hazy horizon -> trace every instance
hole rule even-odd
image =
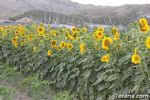
[[[119,6],[129,4],[150,4],[150,0],[119,0],[121,1],[117,0],[87,0],[89,1],[85,0],[72,0],[70,1],[76,2],[80,4],[92,4],[98,6]]]

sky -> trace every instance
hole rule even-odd
[[[109,6],[118,6],[126,4],[150,4],[150,0],[70,0],[76,2],[77,2],[81,4],[92,4],[96,5]]]

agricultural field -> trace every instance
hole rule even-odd
[[[113,26],[110,28],[103,28],[102,26],[94,29],[93,32],[89,32],[87,26],[79,27],[73,27],[72,29],[64,28],[52,28],[51,25],[45,26],[42,22],[40,25],[34,24],[25,26],[21,25],[11,26],[0,26],[0,62],[4,63],[13,68],[18,72],[23,74],[27,79],[40,80],[41,84],[36,87],[34,91],[40,90],[39,88],[46,84],[47,88],[43,88],[48,90],[49,86],[58,91],[69,91],[64,93],[68,95],[68,99],[64,99],[54,98],[57,100],[116,100],[116,94],[150,94],[150,27],[146,18],[142,18],[137,22],[132,23],[124,32],[120,31],[117,27]],[[50,100],[42,98],[40,99],[36,98],[36,100]],[[22,81],[26,83],[26,80]],[[146,98],[143,100],[149,100]],[[142,100],[144,98],[139,98]],[[30,84],[27,86],[31,86]]]

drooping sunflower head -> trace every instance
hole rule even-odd
[[[32,40],[32,36],[31,35],[27,38],[31,41]]]
[[[85,53],[86,51],[86,47],[85,43],[81,43],[80,46],[80,53],[81,55]]]
[[[40,27],[44,27],[44,24],[42,23],[40,23]]]
[[[150,29],[149,25],[143,25],[145,26],[140,25],[140,32],[147,33],[148,33]]]
[[[15,37],[13,37],[12,39],[12,43],[17,49],[19,47],[18,40],[19,37],[17,36]]]
[[[146,40],[146,46],[149,50],[150,48],[150,38],[149,36]]]
[[[50,57],[52,55],[52,51],[50,50],[48,50],[47,55]]]
[[[143,26],[147,25],[148,23],[147,19],[145,18],[141,18],[140,20],[139,18],[139,23]]]
[[[98,45],[100,44],[96,43],[94,45],[94,49],[98,51],[100,50],[99,46]]]
[[[118,48],[116,49],[121,49],[122,48],[122,44],[118,44],[116,47]]]
[[[107,55],[102,56],[101,61],[107,63],[108,63],[110,59],[110,55],[109,54],[105,54]]]
[[[114,38],[115,41],[120,39],[120,35],[118,29],[117,28],[113,26],[112,29],[112,31]]]
[[[3,32],[4,28],[0,26],[0,32]]]
[[[85,27],[84,26],[81,30],[83,31],[81,32],[87,32],[89,30]]]
[[[23,46],[25,44],[24,40],[23,42],[22,40],[20,45]]]
[[[54,36],[58,36],[58,35],[55,30],[51,30],[50,33],[50,34]]]
[[[71,35],[70,34],[67,38],[70,40],[74,40],[74,37]]]
[[[115,33],[114,35],[114,39],[115,41],[120,39],[120,34],[119,33]]]
[[[14,43],[14,45],[17,49],[19,46],[19,45],[16,41],[16,43]]]
[[[57,42],[56,40],[52,40],[50,44],[51,48],[52,47],[56,46]]]
[[[112,33],[114,34],[119,33],[117,28],[113,26],[112,29]]]
[[[140,30],[140,31],[145,33],[149,32],[150,28],[148,24],[148,22],[146,18],[141,18],[140,20],[139,18]]]

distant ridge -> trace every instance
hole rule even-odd
[[[51,16],[51,17],[55,15],[55,14],[59,16],[60,20],[65,18],[65,20],[67,16],[69,20],[70,19],[74,16],[74,17],[78,17],[80,20],[85,21],[97,23],[112,24],[120,24],[120,23],[125,25],[128,23],[133,21],[133,20],[143,16],[150,16],[150,4],[140,5],[126,5],[114,7],[106,6],[100,6],[88,5],[84,5],[74,2],[69,1],[71,0],[0,0],[0,18],[9,18],[14,20],[20,18],[33,16],[34,17],[37,19],[44,21],[49,19],[44,19],[44,16],[46,17]],[[48,15],[48,16],[46,16],[44,15]]]

